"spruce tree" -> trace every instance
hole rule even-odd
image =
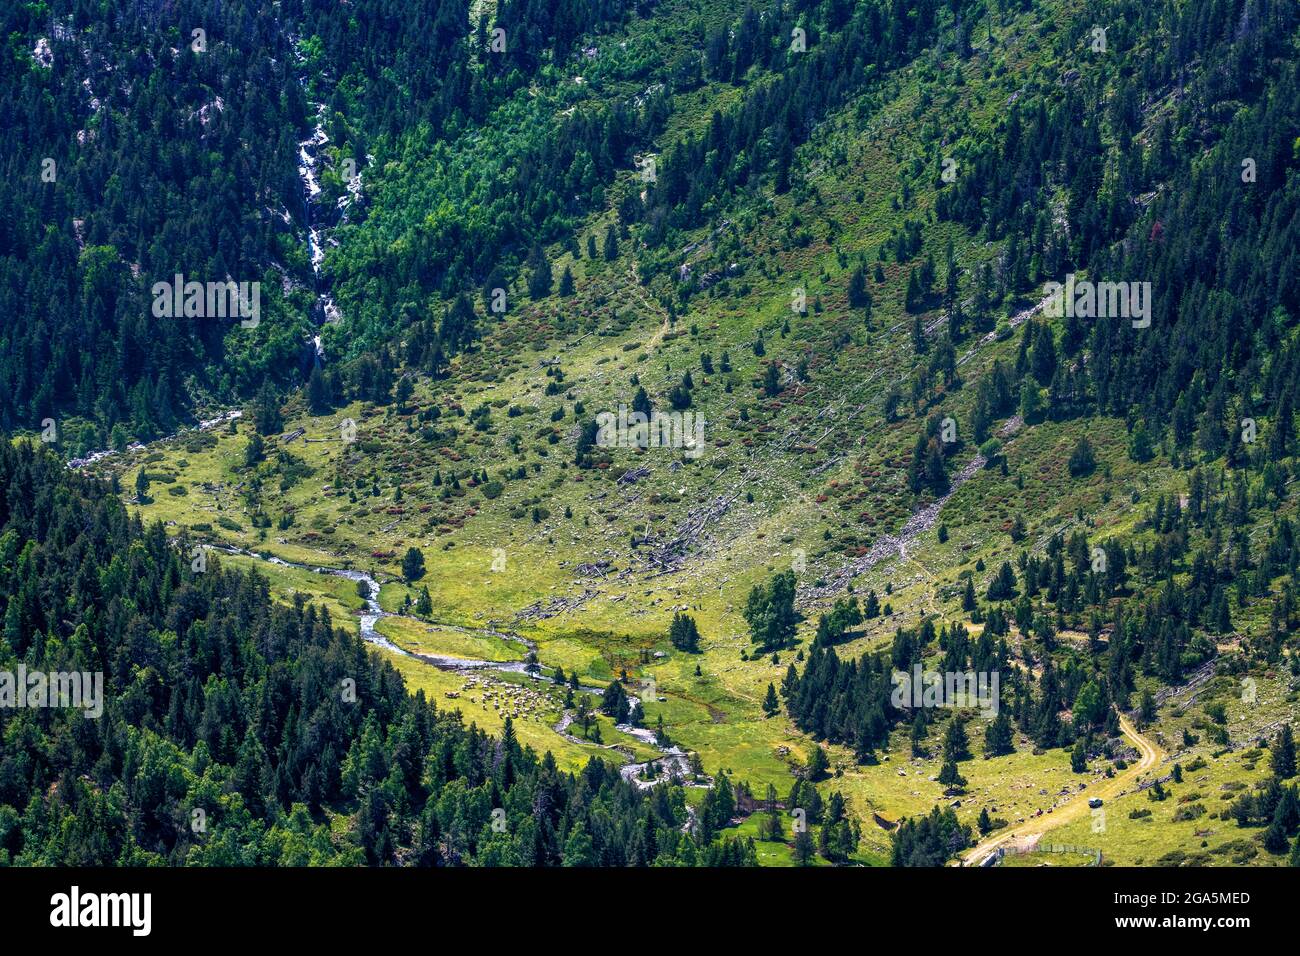
[[[969,742],[964,723],[959,716],[954,715],[948,725],[945,735],[943,747],[944,760],[954,763],[970,759]]]
[[[1083,739],[1079,739],[1076,743],[1071,754],[1071,767],[1073,772],[1078,773],[1083,773],[1087,771],[1087,751]]]
[[[1284,724],[1280,730],[1272,748],[1271,759],[1271,767],[1275,778],[1280,781],[1289,779],[1297,774],[1296,749],[1292,728],[1289,724]]]
[[[967,781],[959,772],[956,764],[953,760],[947,759],[943,764],[940,772],[938,776],[938,782],[948,788],[960,789],[966,787]]]
[[[830,765],[827,755],[820,745],[815,744],[806,771],[807,779],[815,782],[825,776]]]
[[[425,575],[425,561],[423,553],[418,548],[409,547],[402,561],[402,576],[409,585]]]
[[[1000,708],[998,713],[988,726],[985,733],[985,757],[992,757],[1003,756],[1014,752],[1013,739],[1013,730],[1010,719],[1005,711]]]

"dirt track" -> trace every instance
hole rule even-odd
[[[1108,779],[1048,814],[1028,820],[1008,831],[986,839],[964,854],[960,863],[965,866],[979,866],[1000,847],[1014,845],[1024,848],[1033,847],[1045,833],[1078,819],[1089,812],[1088,801],[1095,797],[1112,799],[1136,785],[1138,777],[1155,767],[1168,756],[1166,752],[1139,733],[1130,720],[1121,713],[1120,724],[1123,735],[1135,745],[1141,756],[1139,761],[1114,778]]]

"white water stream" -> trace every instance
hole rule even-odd
[[[366,584],[365,608],[359,615],[361,637],[366,641],[384,649],[445,670],[461,672],[488,670],[504,673],[530,675],[535,680],[543,680],[539,665],[531,665],[525,661],[492,661],[410,651],[395,644],[376,629],[378,621],[393,614],[384,610],[379,603],[380,584],[372,575],[364,571],[298,564],[277,557],[231,547],[217,547],[222,551],[254,558],[275,565],[307,571],[311,573],[337,576]],[[620,769],[621,777],[641,788],[647,788],[671,776],[687,777],[690,772],[688,754],[677,745],[661,746],[653,730],[623,723],[615,725],[617,730],[660,752],[663,756],[650,761],[624,764]],[[536,644],[518,635],[490,628],[471,629],[452,625],[438,624],[445,627],[450,626],[467,633],[485,634],[517,643],[535,653]],[[581,745],[591,743],[567,732],[574,718],[567,710],[553,730],[568,739]],[[596,695],[603,694],[604,688],[581,685],[578,690]],[[629,706],[634,707],[640,699],[629,694]],[[646,767],[652,768],[653,774],[646,775]],[[608,749],[619,749],[615,744]]]

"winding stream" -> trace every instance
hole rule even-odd
[[[404,617],[384,610],[379,601],[380,585],[376,578],[363,571],[302,564],[236,547],[212,545],[214,550],[256,559],[275,565],[323,575],[337,576],[366,585],[365,608],[359,613],[360,633],[365,641],[383,649],[444,670],[464,673],[487,670],[503,673],[529,675],[536,681],[542,680],[542,666],[524,661],[494,661],[412,651],[398,645],[383,635],[377,628],[378,621],[386,617]],[[685,779],[690,773],[689,754],[675,744],[662,746],[654,730],[625,723],[616,724],[616,730],[659,752],[661,756],[645,762],[628,762],[620,767],[620,776],[642,789],[674,776]],[[473,635],[486,635],[517,643],[535,655],[537,648],[535,643],[517,634],[488,627],[478,628],[407,618],[420,624],[442,627]],[[567,731],[575,719],[572,711],[563,710],[561,720],[550,728],[566,740],[581,745],[593,744]],[[580,685],[576,690],[600,697],[604,692],[604,688]],[[627,749],[616,744],[601,744],[604,748],[626,754]],[[639,697],[628,694],[630,708],[641,702]]]
[[[315,574],[338,576],[365,585],[365,608],[358,613],[362,640],[386,650],[447,671],[466,673],[488,671],[532,677],[535,682],[543,680],[543,667],[536,662],[537,644],[519,635],[489,627],[471,628],[437,621],[419,622],[475,635],[486,635],[524,646],[530,659],[519,661],[495,661],[413,651],[402,647],[385,637],[376,626],[385,617],[402,617],[383,610],[379,600],[380,585],[377,579],[364,571],[307,565],[231,546],[211,545],[213,549]],[[339,321],[340,313],[322,278],[327,225],[320,219],[320,169],[324,147],[331,141],[325,130],[325,103],[315,103],[316,121],[310,136],[299,142],[297,172],[302,183],[306,238],[316,295],[312,318],[317,328]],[[662,754],[646,762],[628,762],[620,768],[621,777],[644,789],[672,776],[686,777],[689,773],[688,754],[676,745],[661,746],[653,730],[622,722],[615,729]],[[358,169],[337,203],[338,222],[345,222],[350,206],[361,199],[361,175]],[[550,729],[562,737],[581,746],[593,743],[567,732],[574,719],[572,711],[562,709],[561,720]],[[73,469],[92,465],[115,453],[104,449],[68,463]],[[199,424],[198,431],[207,430],[241,416],[237,409]],[[317,362],[324,360],[324,348],[319,330],[312,338]],[[600,697],[605,688],[581,685],[576,690]],[[630,757],[629,748],[618,744],[598,745]],[[305,92],[309,84],[305,73],[298,78]],[[636,707],[640,699],[628,694],[629,706]],[[127,451],[143,450],[146,446],[134,442]],[[182,433],[161,440],[166,441]]]

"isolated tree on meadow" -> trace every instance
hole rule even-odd
[[[946,729],[943,747],[944,759],[956,763],[970,758],[969,741],[962,719],[955,715]]]
[[[849,307],[857,309],[870,307],[871,299],[867,289],[865,270],[860,264],[851,273],[848,284],[847,295]]]
[[[780,706],[776,693],[774,685],[769,682],[762,707],[765,715],[769,718],[773,717],[779,712]]]
[[[764,373],[764,383],[763,381],[764,392],[767,397],[774,397],[780,393],[781,389],[779,374],[776,364],[772,363],[767,366]]]
[[[938,776],[938,782],[948,788],[960,789],[966,787],[967,781],[960,773],[955,762],[951,760],[945,760]]]
[[[425,573],[425,560],[422,552],[418,548],[412,547],[407,550],[402,562],[402,575],[408,584],[420,579]]]
[[[1084,477],[1092,473],[1096,466],[1096,459],[1091,445],[1086,436],[1081,436],[1071,454],[1068,464],[1069,473],[1074,477]]]
[[[1071,768],[1074,773],[1084,773],[1087,769],[1087,751],[1083,740],[1081,737],[1076,743],[1071,754]]]
[[[999,709],[998,713],[988,726],[985,733],[985,756],[990,758],[1006,755],[1014,752],[1013,741],[1013,730],[1010,719],[1005,710]]]
[[[684,410],[691,407],[693,399],[691,392],[692,382],[688,372],[683,378],[682,382],[672,388],[668,396],[671,407],[676,410]]]
[[[696,621],[690,616],[681,612],[675,613],[669,628],[669,640],[676,649],[689,653],[700,653],[699,643],[700,637]]]

